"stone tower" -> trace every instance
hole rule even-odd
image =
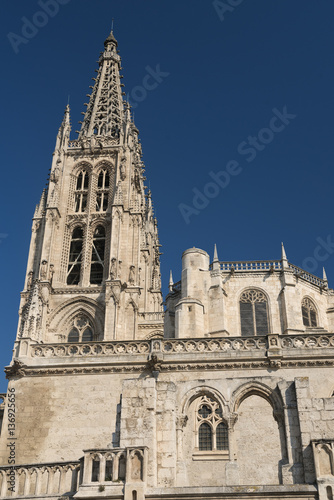
[[[15,355],[26,351],[31,343],[71,342],[101,340],[130,340],[162,335],[162,303],[157,222],[154,217],[150,192],[146,193],[141,145],[138,139],[138,131],[133,122],[128,104],[123,99],[120,71],[121,60],[117,50],[117,42],[111,32],[104,44],[104,51],[99,58],[99,65],[77,140],[70,141],[70,111],[68,105],[58,133],[47,190],[43,193],[34,215],[26,281],[22,297]]]

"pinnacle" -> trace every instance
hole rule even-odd
[[[116,44],[116,46],[118,45],[117,41],[114,36],[113,34],[113,30],[112,29],[109,35],[106,39],[104,43],[105,47],[108,43],[112,43],[111,42]]]
[[[215,243],[214,248],[214,253],[213,262],[217,262],[219,261],[218,256],[217,247]]]
[[[323,269],[323,279],[324,281],[328,281],[327,278],[326,272],[324,266]]]
[[[287,256],[285,250],[283,242],[281,244],[281,260],[287,260]]]
[[[171,292],[173,291],[173,287],[174,283],[173,281],[172,270],[170,270],[169,286],[169,291]]]

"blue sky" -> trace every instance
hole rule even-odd
[[[221,260],[280,259],[280,242],[284,241],[289,261],[321,276],[325,264],[330,286],[334,287],[334,231],[332,221],[333,164],[332,155],[334,102],[333,30],[334,4],[325,0],[316,3],[303,0],[252,0],[230,1],[191,0],[144,0],[57,0],[58,12],[41,15],[43,1],[17,0],[1,7],[2,79],[2,161],[0,245],[1,301],[2,320],[0,366],[9,364],[17,326],[19,295],[23,285],[34,208],[46,183],[57,132],[69,95],[74,139],[99,54],[114,18],[114,30],[122,57],[125,90],[130,96],[143,147],[147,181],[152,191],[162,246],[162,266],[163,288],[167,290],[169,269],[173,269],[174,281],[180,280],[181,256],[185,249],[195,246],[212,253],[216,242]],[[159,84],[154,90],[143,91],[145,76],[151,71],[161,72]],[[6,389],[5,376],[0,376],[0,392]]]

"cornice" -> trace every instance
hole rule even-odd
[[[279,363],[273,364],[271,360],[266,359],[261,361],[243,361],[231,362],[181,363],[169,363],[164,360],[161,362],[160,373],[182,372],[186,371],[197,372],[220,371],[243,370],[248,369],[277,371],[281,368],[286,368],[290,369],[299,368],[319,367],[334,368],[334,360],[279,360]],[[6,368],[7,379],[26,377],[61,376],[82,375],[95,375],[115,373],[123,374],[130,373],[142,373],[148,370],[147,362],[141,362],[136,364],[118,365],[80,366],[40,367],[27,367],[26,365],[20,366],[19,370],[12,372]]]

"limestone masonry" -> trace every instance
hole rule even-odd
[[[1,394],[0,497],[97,499],[102,498],[131,500],[156,499],[278,499],[333,500],[334,476],[334,291],[328,288],[326,275],[321,279],[289,263],[283,245],[280,261],[220,262],[215,248],[212,263],[207,252],[193,247],[183,253],[181,281],[174,283],[171,275],[164,311],[160,275],[160,246],[150,193],[145,186],[141,146],[128,103],[123,98],[117,42],[111,32],[106,41],[77,140],[70,140],[70,111],[68,105],[58,133],[48,187],[43,193],[34,215],[25,285],[21,297],[17,335],[11,364],[5,370],[9,381],[7,394]]]

